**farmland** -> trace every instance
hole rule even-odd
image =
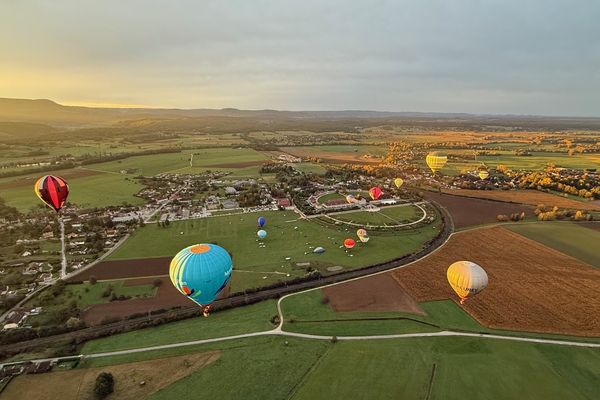
[[[165,357],[184,353],[186,357],[200,357],[204,354],[218,353],[219,359],[196,372],[185,369],[187,377],[165,387],[150,398],[155,399],[169,399],[189,395],[190,387],[201,388],[203,395],[225,399],[247,398],[264,400],[285,398],[312,399],[352,398],[357,392],[365,399],[399,398],[416,399],[425,398],[429,392],[429,399],[463,399],[465,388],[476,388],[480,398],[498,398],[565,399],[584,400],[593,398],[596,392],[595,378],[600,372],[600,352],[596,349],[577,348],[543,344],[519,343],[478,338],[425,338],[328,342],[294,338],[262,337],[176,349],[91,360],[88,368],[74,370],[80,374],[95,370],[89,368],[117,368],[105,366],[116,363],[131,370],[130,365],[121,363],[157,357],[156,363],[165,363]],[[42,387],[40,379],[57,379],[61,373],[52,373],[45,376],[37,375],[26,376],[32,387]],[[9,385],[9,390],[20,389],[21,384],[10,388],[16,381]]]
[[[532,190],[517,190],[505,191],[495,190],[491,191],[471,190],[462,190],[443,190],[447,193],[460,196],[481,198],[509,202],[524,204],[535,206],[542,204],[549,206],[556,206],[563,208],[585,210],[600,210],[600,206],[589,202],[577,201],[551,194]]]
[[[486,290],[473,299],[465,303],[464,309],[483,325],[490,328],[588,336],[600,336],[600,326],[596,317],[600,309],[599,284],[600,272],[591,266],[503,228],[496,227],[456,233],[443,248],[423,260],[394,272],[394,276],[405,289],[418,301],[427,301],[441,299],[457,299],[446,282],[446,269],[453,261],[470,260],[482,266],[488,274],[490,282]]]
[[[269,235],[264,241],[266,246],[262,249],[256,237],[256,223],[259,213],[254,213],[172,222],[168,228],[160,228],[154,223],[140,229],[109,257],[110,260],[126,260],[159,257],[171,257],[183,248],[195,243],[212,242],[225,247],[233,254],[234,270],[232,281],[232,291],[242,290],[253,285],[267,284],[291,276],[300,276],[305,274],[305,264],[326,274],[328,266],[341,266],[345,269],[350,269],[390,260],[421,249],[424,243],[439,233],[439,223],[430,224],[421,228],[392,235],[381,235],[373,234],[368,244],[358,246],[349,253],[340,248],[344,239],[355,235],[355,229],[326,227],[311,221],[299,219],[293,212],[262,212],[267,221],[265,228]],[[318,246],[324,247],[327,251],[321,255],[313,254],[312,249]]]
[[[600,268],[600,252],[598,248],[600,241],[600,231],[591,230],[578,224],[567,222],[548,222],[550,223],[538,224],[514,225],[507,227],[511,230],[515,232],[561,252]]]
[[[86,170],[79,168],[75,169],[52,171],[51,173],[64,177],[68,181],[70,188],[69,201],[84,207],[104,207],[125,202],[132,204],[144,204],[143,200],[134,196],[143,186],[124,175]],[[7,205],[13,206],[23,212],[27,211],[32,207],[36,207],[41,204],[39,200],[33,193],[33,185],[35,181],[41,174],[35,174],[21,177],[0,179],[0,189]]]
[[[481,199],[475,198],[470,198],[452,194],[446,194],[434,192],[425,192],[425,198],[436,202],[445,208],[451,215],[455,228],[462,228],[489,223],[497,222],[497,215],[505,215],[509,216],[514,213],[518,213],[525,212],[526,216],[533,216],[533,207],[521,205]]]
[[[228,172],[234,177],[260,177],[258,170],[266,156],[251,149],[214,148],[193,150],[177,153],[167,153],[129,157],[122,160],[92,164],[81,167],[0,179],[0,192],[8,205],[16,207],[21,211],[25,211],[39,204],[39,200],[32,194],[33,184],[39,175],[52,174],[64,177],[68,181],[70,188],[69,201],[83,207],[104,207],[125,202],[136,205],[143,204],[144,200],[134,196],[142,189],[142,185],[135,181],[133,177],[139,175],[153,176],[160,173],[171,172],[197,174],[208,170]],[[190,153],[195,153],[192,167],[190,167]],[[122,170],[134,171],[134,174],[121,174]]]
[[[114,393],[111,397],[127,400],[145,398],[194,372],[207,366],[219,359],[220,352],[212,350],[212,352],[200,353],[130,363],[112,366],[61,371],[40,375],[22,375],[13,380],[8,388],[2,395],[3,399],[42,398],[49,400],[92,399],[96,398],[93,392],[94,382],[99,372],[108,372],[113,374],[116,384]],[[144,385],[139,384],[143,381]]]

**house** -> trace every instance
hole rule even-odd
[[[3,330],[9,330],[18,328],[18,324],[16,323],[8,323],[3,326]]]
[[[277,200],[276,198],[277,204],[277,206],[280,207],[284,208],[292,206],[291,205],[291,201],[287,198],[278,198]]]
[[[16,324],[17,326],[24,321],[27,316],[27,313],[21,310],[14,310],[9,313],[5,319],[4,323],[9,324]]]
[[[233,195],[237,194],[237,190],[233,187],[228,186],[230,187],[225,187],[225,193],[229,195]]]

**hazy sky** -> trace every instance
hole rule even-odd
[[[44,1],[0,0],[0,97],[47,98],[70,104],[136,104],[180,108],[222,107],[321,110],[358,109],[401,111],[427,111],[600,116],[600,1],[512,0],[299,1],[219,0],[212,1],[50,0]]]

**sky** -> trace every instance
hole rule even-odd
[[[215,0],[171,1],[135,0],[0,0],[0,97],[47,98],[63,104],[206,108],[278,109],[287,110],[361,110],[600,116],[600,0],[494,0],[315,1]]]

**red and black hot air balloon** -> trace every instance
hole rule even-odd
[[[382,194],[383,193],[381,189],[378,187],[371,187],[373,188],[369,189],[369,194],[373,201],[374,200],[378,200]]]
[[[57,212],[63,207],[67,198],[69,193],[69,189],[68,185],[64,179],[53,175],[46,175],[37,180],[34,186],[34,190],[37,196],[46,204]]]

